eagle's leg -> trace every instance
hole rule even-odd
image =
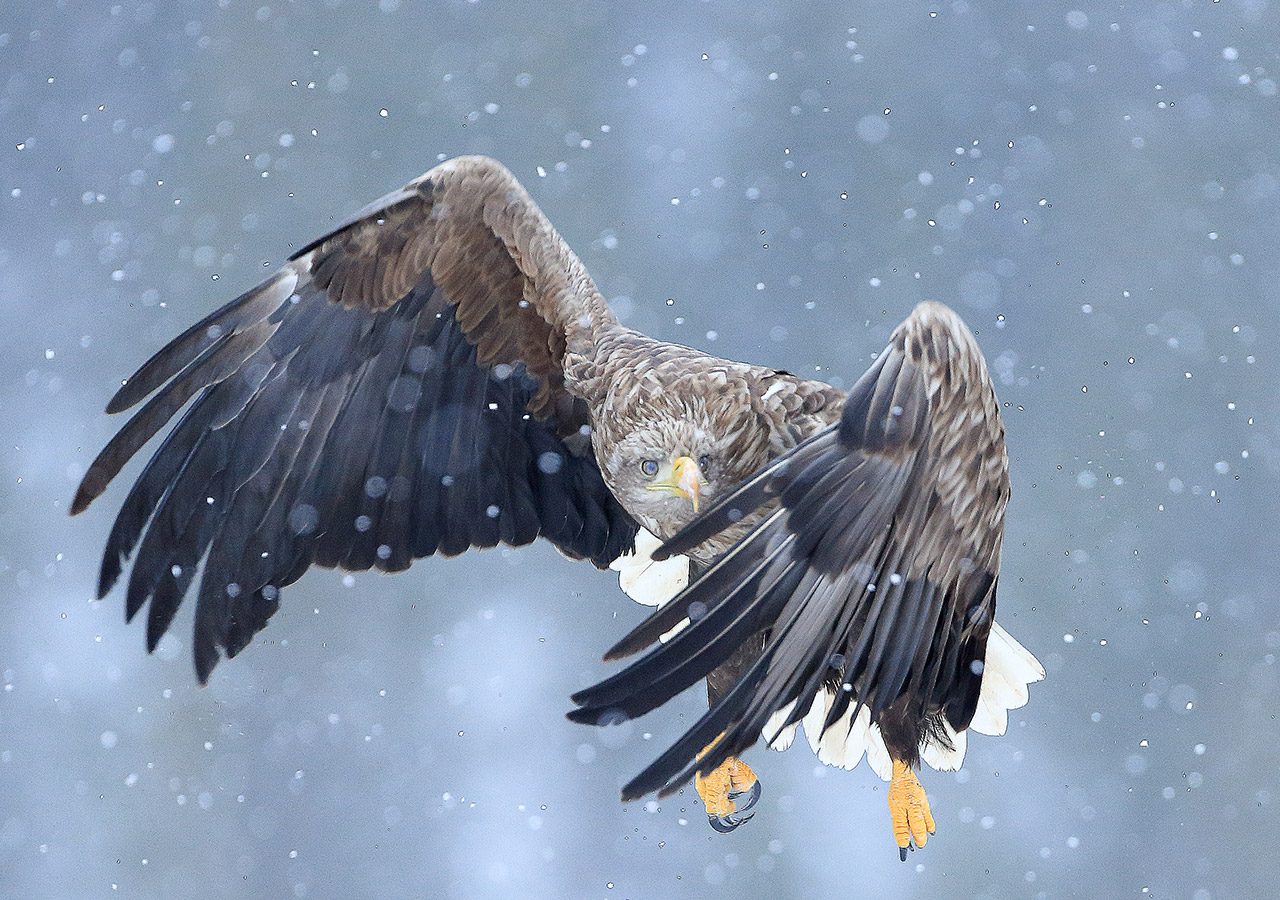
[[[695,775],[695,787],[705,806],[711,828],[724,834],[733,830],[750,819],[754,814],[754,807],[761,793],[760,782],[751,768],[741,759],[731,756],[713,771],[705,776],[700,774]],[[704,755],[710,745],[699,756]]]
[[[915,846],[924,847],[930,834],[934,834],[935,826],[926,793],[911,766],[902,760],[893,759],[893,770],[888,795],[888,805],[890,810],[893,835],[899,850],[900,859],[905,861],[908,849],[914,850]]]
[[[731,756],[707,776],[695,775],[695,787],[703,801],[711,828],[724,834],[733,830],[751,818],[762,791],[761,784],[752,769],[739,758]],[[707,682],[709,704],[713,705],[732,688],[741,672],[747,668],[759,654],[763,646],[763,637],[756,636],[743,645],[723,664],[708,675]]]
[[[936,828],[926,793],[914,771],[919,767],[919,745],[924,725],[903,709],[906,703],[888,708],[881,716],[879,724],[884,741],[892,761],[892,773],[887,798],[891,819],[892,832],[901,860],[905,861],[909,849],[923,848]]]

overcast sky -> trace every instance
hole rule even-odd
[[[1133,4],[884,0],[856,3],[262,2],[6,2],[0,16],[0,836],[0,894],[27,897],[1010,897],[1256,898],[1274,891],[1278,782],[1276,542],[1280,296],[1279,17],[1266,0]],[[575,249],[626,324],[658,337],[851,385],[912,305],[927,297],[953,304],[978,334],[1004,407],[1013,477],[997,618],[1043,660],[1049,674],[1001,738],[974,737],[960,774],[923,773],[939,834],[902,866],[890,837],[884,787],[864,765],[849,773],[821,767],[807,748],[747,754],[765,783],[758,816],[729,837],[711,832],[692,787],[662,804],[619,804],[617,788],[678,735],[705,702],[700,688],[625,728],[599,732],[564,721],[570,693],[610,672],[599,653],[643,615],[610,577],[539,546],[423,561],[397,577],[313,571],[284,593],[281,611],[247,651],[195,686],[188,603],[155,656],[145,655],[143,623],[125,626],[121,591],[92,603],[101,546],[126,488],[117,484],[82,518],[65,516],[77,479],[120,422],[101,412],[120,379],[191,322],[254,284],[296,248],[355,210],[449,156],[480,151],[506,162]]]

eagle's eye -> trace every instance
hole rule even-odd
[[[704,455],[699,456],[697,462],[700,469],[705,473],[710,465],[711,459],[709,455],[704,454]]]
[[[644,459],[641,463],[641,467],[642,471],[646,476],[651,477],[655,476],[659,470],[659,465],[657,461],[652,459]]]

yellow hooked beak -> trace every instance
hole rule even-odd
[[[680,456],[659,471],[653,482],[646,486],[648,490],[663,491],[689,499],[696,514],[699,510],[701,489],[703,482],[703,474],[695,461],[687,456]]]

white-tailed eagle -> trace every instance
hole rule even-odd
[[[199,575],[193,643],[197,676],[203,683],[221,656],[240,653],[278,608],[281,590],[313,566],[400,571],[417,558],[545,538],[568,556],[619,569],[629,594],[661,606],[609,653],[623,656],[670,637],[619,674],[578,694],[574,719],[598,725],[646,713],[705,677],[711,706],[703,719],[624,790],[626,797],[674,790],[693,774],[713,826],[728,831],[752,815],[760,783],[738,756],[762,736],[775,748],[789,744],[800,721],[822,761],[852,767],[864,753],[887,778],[896,843],[924,843],[934,824],[914,770],[922,758],[943,769],[959,765],[968,728],[997,732],[1043,670],[993,620],[1008,480],[1003,428],[985,364],[970,331],[946,306],[921,303],[852,391],[655,340],[620,325],[577,258],[511,174],[492,159],[463,157],[444,163],[299,250],[276,274],[179,335],[127,380],[106,408],[113,413],[142,405],[89,467],[71,509],[85,509],[145,444],[178,417],[126,496],[108,539],[97,591],[105,597],[133,556],[125,598],[129,619],[147,606],[147,645],[153,650]]]

